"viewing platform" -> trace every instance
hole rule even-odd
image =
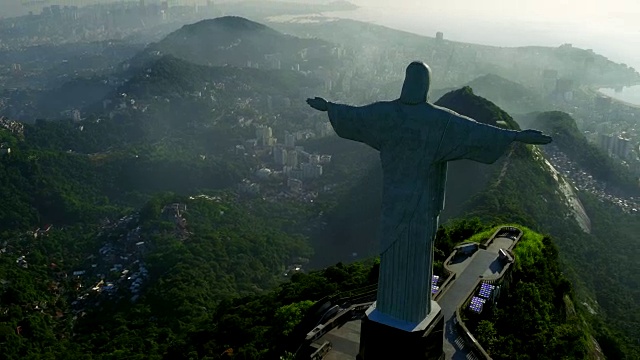
[[[460,310],[470,306],[472,301],[482,303],[479,307],[480,312],[484,304],[488,306],[499,295],[502,283],[509,283],[509,270],[514,261],[512,251],[524,233],[520,229],[513,227],[501,227],[483,243],[463,243],[457,246],[444,263],[449,274],[440,287],[434,289],[433,299],[441,306],[445,324],[444,335],[444,349],[445,359],[491,359],[467,328],[460,316]],[[356,360],[359,352],[361,325],[365,312],[375,299],[369,298],[367,302],[359,302],[353,306],[351,301],[345,301],[345,307],[335,306],[329,309],[319,325],[308,333],[304,346],[311,347],[309,359],[343,360]],[[398,348],[399,355],[403,350]],[[362,296],[355,299],[363,300]]]

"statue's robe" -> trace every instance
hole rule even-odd
[[[507,149],[516,136],[517,131],[503,129],[478,122],[447,109],[425,102],[409,106],[397,100],[356,107],[332,103],[328,104],[329,119],[338,136],[364,143],[380,151],[383,174],[382,214],[380,227],[381,237],[381,260],[376,309],[385,315],[409,324],[417,324],[426,318],[430,311],[433,246],[439,215],[444,206],[445,184],[448,161],[467,159],[489,164],[495,162]]]

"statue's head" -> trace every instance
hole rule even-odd
[[[427,100],[429,90],[431,75],[431,70],[424,62],[414,61],[406,68],[406,75],[400,98],[400,102],[409,105],[413,105],[426,102]]]

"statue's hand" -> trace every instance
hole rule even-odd
[[[320,97],[316,97],[313,99],[309,98],[307,99],[307,103],[313,108],[320,111],[327,111],[328,109],[328,105],[326,100]]]
[[[525,130],[519,132],[516,137],[516,141],[525,143],[530,144],[542,145],[550,143],[553,139],[549,136],[545,135],[540,131],[536,130]]]

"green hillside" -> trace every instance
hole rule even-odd
[[[519,144],[514,146],[510,154],[492,166],[489,186],[476,194],[465,205],[461,216],[479,217],[485,221],[516,222],[551,235],[556,239],[565,272],[577,288],[578,307],[583,303],[598,307],[604,316],[596,321],[604,321],[617,331],[618,346],[623,348],[627,358],[633,358],[639,349],[632,339],[637,337],[637,328],[633,327],[640,313],[635,285],[637,279],[633,275],[623,276],[632,265],[634,257],[631,253],[625,262],[610,261],[610,256],[617,256],[619,249],[634,249],[634,233],[638,223],[612,205],[608,206],[584,193],[579,194],[592,221],[592,234],[585,233],[574,219],[566,199],[560,195],[557,182],[546,169],[541,155],[536,149]],[[464,114],[464,109],[451,104],[451,108]],[[559,135],[559,143],[569,140]]]
[[[307,63],[323,62],[327,67],[335,63],[326,51],[327,42],[316,39],[303,39],[281,33],[269,27],[241,17],[233,16],[224,16],[219,18],[203,20],[193,24],[186,25],[167,36],[159,42],[151,44],[142,52],[132,58],[131,63],[134,67],[140,67],[159,56],[171,55],[196,64],[216,66],[230,65],[244,67],[250,62],[257,64],[262,68],[274,68],[274,63],[267,61],[265,56],[272,56],[281,62],[278,68],[289,69],[296,64],[300,64],[303,68]],[[309,57],[300,55],[302,51],[309,52]],[[313,51],[325,49],[314,56]]]
[[[228,193],[203,192],[210,197],[189,199],[195,189],[227,188],[236,182],[216,180],[215,176],[228,176],[232,161],[198,164],[200,157],[186,158],[192,149],[177,156],[132,137],[114,150],[86,155],[77,151],[103,147],[110,141],[97,135],[105,130],[125,132],[122,124],[106,121],[90,125],[81,132],[74,123],[62,121],[25,125],[23,135],[3,131],[4,140],[16,146],[11,155],[0,160],[5,175],[4,203],[11,201],[17,205],[2,212],[3,220],[14,225],[4,230],[5,252],[0,258],[4,315],[0,318],[4,353],[8,359],[28,357],[144,358],[167,358],[216,357],[230,347],[239,358],[272,358],[289,347],[295,324],[302,319],[312,300],[374,283],[376,270],[362,264],[331,267],[323,272],[294,276],[291,283],[277,287],[284,269],[292,258],[310,256],[309,242],[301,234],[308,234],[309,222],[321,208],[326,213],[327,231],[323,232],[324,247],[337,246],[347,236],[352,243],[365,241],[373,252],[376,247],[374,217],[379,208],[374,181],[357,189],[343,182],[332,196],[320,200],[315,209],[299,203],[269,203],[260,199],[239,201]],[[541,228],[536,221],[552,227],[564,204],[555,197],[553,183],[529,147],[517,146],[503,162],[483,169],[489,188],[476,194],[469,203],[456,205],[470,214],[495,221],[515,221]],[[345,156],[326,174],[329,181],[348,180],[376,173],[377,156],[363,147],[334,137],[307,144],[311,150],[328,147]],[[101,270],[101,250],[107,245],[127,252],[122,264],[140,273],[139,265],[126,265],[135,258],[143,261],[148,272],[141,294],[132,302],[133,295],[126,289],[131,280],[110,270],[101,284],[94,263]],[[517,127],[510,116],[466,88],[446,95],[441,102],[459,111],[481,114],[480,121]],[[441,262],[454,244],[488,227],[475,221],[459,221],[440,231],[436,259]],[[561,326],[571,335],[576,329],[554,317],[543,328],[531,323],[543,340]],[[185,203],[186,229],[162,209],[172,203]],[[597,338],[610,339],[610,351],[622,351],[610,329],[601,326]],[[582,351],[582,338],[560,338],[566,351]],[[53,229],[36,239],[23,234],[47,223],[54,223]],[[120,290],[95,294],[88,289],[109,287],[112,281]],[[373,228],[370,236],[348,230],[354,225]],[[540,190],[545,199],[533,199],[523,188]],[[540,305],[557,301],[545,292],[540,298]],[[531,286],[554,287],[562,283],[544,285],[542,276]],[[144,251],[130,250],[136,241],[144,242]],[[89,271],[82,276],[63,276],[79,269]],[[185,195],[153,195],[168,189]],[[21,268],[15,260],[23,255],[28,268]],[[569,235],[581,233],[563,221]],[[496,176],[506,165],[507,171],[496,185]],[[144,203],[137,221],[132,210]],[[111,219],[111,225],[94,225],[106,218]],[[213,171],[212,180],[197,171]],[[517,340],[511,339],[508,345],[517,349]],[[72,145],[76,153],[63,150]],[[122,220],[129,213],[135,220]],[[36,305],[44,311],[34,311]]]
[[[466,86],[461,89],[449,92],[436,101],[434,104],[452,109],[463,115],[470,114],[474,115],[467,115],[480,122],[496,126],[519,130],[520,126],[512,119],[510,115],[490,101],[482,97],[475,95],[471,87]]]
[[[262,201],[243,203],[226,193],[212,193],[207,197],[193,199],[172,195],[156,196],[130,220],[123,218],[109,226],[79,226],[56,228],[36,239],[15,233],[4,233],[3,239],[7,242],[0,260],[0,299],[0,342],[4,359],[33,358],[73,358],[96,359],[149,358],[191,358],[190,351],[182,352],[181,344],[194,342],[188,334],[213,328],[202,327],[225,301],[236,297],[262,293],[282,282],[282,273],[293,258],[311,256],[311,251],[304,237],[297,235],[292,223],[303,224],[305,211],[299,205],[289,204],[290,212]],[[103,264],[107,256],[103,249],[108,248],[121,258],[122,269],[104,272]],[[186,210],[181,216],[186,220],[186,228],[179,227],[170,212],[164,207],[174,203],[185,204]],[[144,279],[139,296],[130,288],[135,283],[132,277]],[[28,267],[17,266],[15,259],[23,255]],[[79,269],[87,272],[79,276],[63,276]],[[124,269],[130,271],[129,278],[119,273]]]
[[[497,306],[491,308],[479,318],[475,316],[465,322],[480,343],[493,359],[556,359],[560,358],[573,359],[597,359],[601,355],[594,345],[591,331],[584,321],[583,315],[576,311],[574,303],[576,299],[569,282],[563,274],[558,257],[558,252],[553,239],[515,224],[524,231],[523,236],[514,249],[515,261],[511,284],[500,298]],[[491,236],[498,226],[475,236],[483,240]]]
[[[494,358],[504,358],[502,354],[508,354],[507,358],[529,358],[530,354],[538,354],[543,358],[589,358],[594,346],[589,341],[591,330],[583,325],[580,314],[575,313],[571,304],[573,297],[570,284],[560,272],[556,249],[551,239],[527,230],[521,246],[528,248],[526,252],[516,250],[517,261],[526,261],[529,266],[517,268],[514,274],[515,285],[500,303],[495,312],[481,323],[477,331],[479,340],[484,342]],[[314,316],[312,304],[323,298],[374,284],[377,279],[377,263],[369,261],[345,265],[340,263],[320,271],[295,275],[290,281],[263,295],[237,299],[221,306],[212,318],[200,324],[202,330],[195,330],[181,348],[182,354],[189,353],[199,357],[212,356],[231,348],[236,358],[275,359],[286,351],[295,352],[299,344],[293,340],[310,330],[313,326],[295,326]],[[448,251],[452,245],[491,227],[474,221],[460,221],[441,230],[436,245],[436,251]],[[518,337],[506,329],[518,323]],[[506,319],[507,315],[519,315]]]
[[[554,136],[554,144],[603,180],[631,194],[634,190],[628,174],[585,140],[569,115],[557,112],[534,113],[516,120],[496,104],[511,104],[509,111],[541,110],[535,91],[517,84],[540,80],[538,64],[527,61],[536,53],[565,77],[577,77],[590,84],[633,82],[639,77],[634,70],[586,50],[570,48],[498,48],[436,40],[351,21],[306,25],[302,40],[242,18],[224,17],[185,26],[118,67],[130,69],[106,78],[77,79],[45,91],[21,91],[11,95],[11,112],[24,103],[29,118],[41,102],[56,121],[42,120],[35,114],[27,125],[2,120],[0,142],[12,148],[0,160],[0,359],[189,359],[204,358],[271,359],[295,350],[318,300],[375,284],[382,175],[378,153],[362,144],[332,136],[303,140],[326,115],[312,112],[304,102],[307,93],[326,91],[346,102],[368,102],[400,87],[393,61],[406,57],[424,59],[443,75],[437,87],[457,87],[443,93],[437,103],[487,124],[514,129],[537,126]],[[609,358],[640,359],[640,285],[637,273],[637,218],[588,193],[577,192],[564,179],[555,177],[538,147],[515,144],[492,166],[460,160],[449,165],[446,201],[434,257],[437,272],[455,244],[488,231],[498,224],[515,223],[527,227],[525,239],[517,250],[516,285],[492,315],[472,326],[495,358],[592,358],[596,352],[592,336]],[[238,195],[235,190],[242,179],[251,178],[274,154],[246,151],[236,146],[256,137],[255,125],[271,125],[282,143],[283,130],[304,132],[296,141],[306,152],[333,155],[321,178],[315,180],[313,201],[288,195],[278,180],[262,183],[276,194],[253,197]],[[592,223],[589,231],[579,223],[566,190],[578,195]],[[82,106],[82,120],[59,119],[61,109]],[[283,277],[299,265],[322,270]],[[278,26],[300,31],[296,24]],[[349,265],[338,263],[347,259],[359,260]],[[513,57],[514,67],[501,66]]]
[[[71,152],[63,150],[69,147],[80,150],[96,146],[90,137],[82,137],[74,124],[64,122],[27,125],[25,129],[24,140],[17,140],[11,154],[0,160],[3,185],[0,198],[3,203],[13,205],[0,208],[0,217],[4,225],[4,232],[40,226],[50,223],[58,224],[93,223],[108,215],[133,206],[140,206],[145,199],[157,192],[168,191],[187,193],[199,188],[220,189],[231,187],[248,174],[242,162],[213,157],[202,159],[195,154],[188,156],[179,152],[168,152],[158,145],[131,145],[126,149],[93,153]],[[60,132],[47,132],[47,141],[36,147],[31,141],[42,136],[43,128],[56,126]],[[96,137],[102,127],[96,126]],[[76,144],[73,139],[81,139]],[[64,131],[68,126],[69,134]]]

